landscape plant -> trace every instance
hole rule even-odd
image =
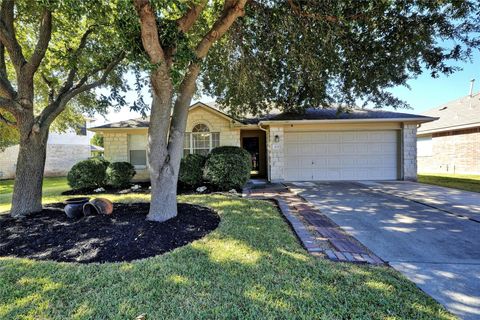
[[[120,77],[124,70],[120,66],[127,52],[121,45],[121,35],[116,29],[117,17],[116,2],[97,0],[82,1],[64,0],[60,1],[52,0],[33,1],[17,0],[2,0],[0,6],[0,123],[1,144],[8,145],[18,143],[19,147],[11,212],[11,216],[22,216],[41,210],[42,183],[45,164],[47,141],[51,127],[57,126],[61,132],[84,121],[83,113],[91,114],[95,112],[106,113],[109,107],[125,104],[121,92],[126,89],[126,82]],[[113,86],[112,94],[108,95],[93,93],[92,89],[107,85]]]
[[[393,86],[407,85],[407,80],[417,76],[425,70],[435,77],[441,74],[450,74],[457,69],[448,62],[470,59],[473,48],[479,45],[480,17],[480,1],[368,1],[346,0],[339,1],[257,0],[194,1],[133,0],[137,18],[132,17],[128,6],[124,6],[125,38],[132,48],[136,48],[139,68],[148,71],[152,96],[150,111],[148,158],[152,188],[151,205],[147,220],[164,221],[177,215],[177,184],[189,106],[201,81],[204,93],[217,97],[217,101],[235,115],[251,114],[255,115],[273,108],[293,112],[300,112],[308,107],[322,108],[334,105],[346,110],[357,103],[374,107],[406,107],[405,103],[396,98],[389,90]],[[142,46],[138,47],[140,37]]]
[[[97,159],[93,158],[78,162],[71,168],[67,175],[68,185],[73,189],[88,189],[100,187],[104,186],[106,182],[107,174],[106,176],[107,167],[108,163],[104,161]]]
[[[108,165],[106,169],[106,178],[107,184],[118,188],[123,187],[127,187],[130,183],[136,172],[133,165],[128,162],[113,162]]]

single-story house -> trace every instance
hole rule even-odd
[[[337,109],[309,109],[303,114],[284,113],[272,114],[263,117],[243,119],[235,119],[214,106],[198,102],[190,107],[185,135],[184,154],[194,153],[207,154],[214,147],[227,145],[241,146],[252,154],[252,175],[272,181],[343,180],[415,180],[417,175],[416,156],[416,131],[419,124],[435,120],[433,117],[387,111],[359,109],[349,113],[337,113]],[[148,120],[140,118],[108,124],[89,129],[104,136],[104,157],[110,161],[128,161],[137,168],[136,180],[149,179],[146,159]]]
[[[94,136],[92,132],[87,131],[87,127],[92,124],[92,119],[87,119],[83,125],[75,129],[71,129],[61,133],[55,132],[50,132],[47,142],[46,160],[44,174],[46,177],[57,176],[65,176],[74,164],[82,160],[88,159],[91,155],[90,139]],[[19,145],[13,145],[0,152],[0,179],[10,179],[15,178],[16,167],[19,149]]]
[[[480,93],[469,95],[424,112],[424,116],[440,118],[437,121],[421,124],[417,131],[418,147],[418,171],[425,173],[446,173],[469,174],[480,174]]]

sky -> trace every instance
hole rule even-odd
[[[450,64],[463,69],[449,76],[442,75],[437,78],[432,78],[428,72],[425,72],[417,78],[413,79],[408,82],[410,89],[401,86],[390,89],[389,91],[399,98],[407,102],[413,108],[409,110],[397,110],[399,111],[418,114],[469,94],[471,79],[476,79],[474,88],[474,92],[480,92],[480,53],[476,51],[472,58],[472,62],[461,63],[459,62]],[[123,108],[120,112],[110,112],[105,119],[98,117],[95,125],[141,117],[139,113],[133,112],[127,108]],[[215,97],[202,96],[199,100],[207,103],[213,101]],[[133,102],[137,94],[133,92],[132,94],[127,95],[127,101]],[[145,101],[150,103],[149,93],[145,89]]]

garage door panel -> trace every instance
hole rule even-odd
[[[397,131],[334,132],[288,132],[285,136],[285,180],[384,180],[397,179],[398,165],[398,136]]]

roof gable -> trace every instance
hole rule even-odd
[[[472,96],[465,96],[456,100],[447,103],[424,112],[423,115],[433,117],[438,117],[438,120],[430,123],[425,123],[418,129],[418,133],[426,133],[451,130],[458,128],[464,128],[480,126],[480,92]]]

